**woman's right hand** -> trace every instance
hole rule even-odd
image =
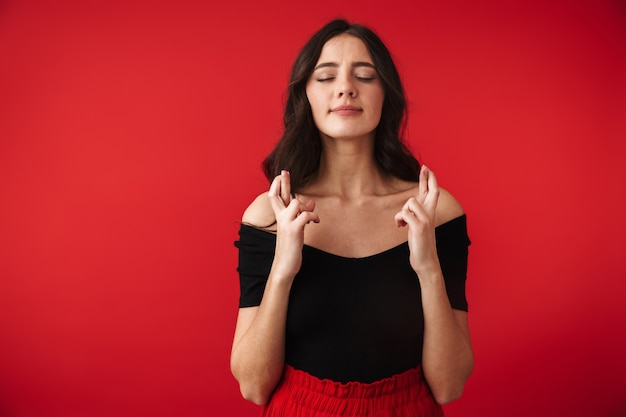
[[[251,224],[267,224],[270,219],[268,200],[277,226],[276,245],[273,264],[267,280],[260,306],[240,308],[239,310],[231,355],[231,371],[239,383],[242,395],[247,399],[257,404],[266,404],[281,378],[285,364],[284,352],[285,348],[286,321],[291,285],[302,263],[302,250],[304,243],[304,228],[310,222],[320,222],[317,214],[313,212],[315,205],[312,201],[305,203],[291,197],[290,177],[288,171],[283,171],[272,182],[269,192],[263,194],[245,212],[242,221]]]
[[[292,280],[300,269],[302,260],[302,250],[304,243],[304,228],[310,222],[319,223],[319,216],[314,212],[315,204],[313,200],[309,200],[305,203],[291,196],[290,175],[288,171],[283,170],[272,182],[268,195],[276,219],[277,229],[277,236],[274,260],[272,268],[277,275],[274,276],[287,280]]]

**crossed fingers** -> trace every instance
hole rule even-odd
[[[291,195],[290,176],[288,171],[283,170],[280,175],[273,180],[268,193],[269,199],[277,220],[284,218],[293,221],[297,221],[303,226],[311,221],[319,223],[319,217],[313,211],[316,204],[311,200],[304,203]]]
[[[436,208],[439,196],[439,190],[436,178],[433,172],[423,164],[420,172],[418,190],[417,195],[408,199],[401,211],[396,214],[395,221],[397,226],[405,226],[410,223],[415,223],[415,219],[422,223],[430,223],[434,222]]]

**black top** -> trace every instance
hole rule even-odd
[[[302,265],[294,280],[290,295],[286,327],[286,363],[320,378],[346,383],[350,381],[369,383],[414,368],[421,363],[424,324],[419,281],[409,262],[409,243],[405,242],[386,251],[363,258],[346,258],[304,245]],[[276,237],[273,233],[242,224],[239,232],[240,240],[234,243],[239,249],[240,307],[256,306],[260,304],[273,259]],[[462,215],[436,228],[437,250],[448,295],[452,308],[467,311],[465,288],[469,240],[466,225],[466,216]]]

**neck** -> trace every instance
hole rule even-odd
[[[316,177],[310,187],[314,194],[332,195],[338,197],[351,200],[384,193],[388,186],[388,182],[380,171],[374,158],[373,145],[374,141],[372,137],[345,139],[322,138],[323,144],[323,149],[320,162],[320,168]]]

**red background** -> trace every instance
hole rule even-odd
[[[626,127],[626,7],[623,2],[603,0],[526,2],[477,1],[440,4],[425,1],[263,2],[226,1],[215,4],[180,2],[0,2],[0,416],[256,416],[259,408],[242,400],[227,365],[237,307],[236,234],[241,213],[254,196],[268,188],[258,166],[279,135],[284,90],[291,62],[306,39],[331,17],[342,16],[373,26],[391,48],[404,78],[410,102],[409,142],[419,157],[437,172],[440,182],[465,205],[472,241],[468,288],[476,366],[462,399],[446,408],[447,416],[625,416],[626,328],[623,200]]]

